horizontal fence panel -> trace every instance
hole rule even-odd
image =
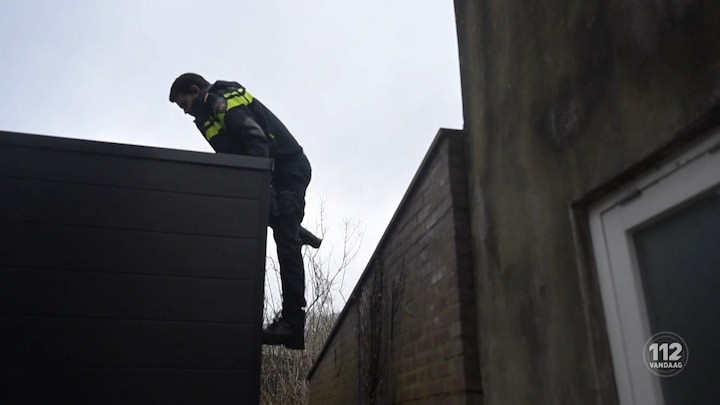
[[[264,211],[257,200],[234,199],[221,197],[171,193],[149,190],[128,189],[115,187],[42,181],[0,177],[0,220],[65,224],[126,229],[236,237],[256,237],[260,221],[267,224],[267,218],[262,218],[260,214]]]
[[[217,277],[248,280],[262,280],[264,263],[257,261],[265,258],[257,253],[266,251],[264,238],[234,238],[110,229],[0,221],[0,266],[75,270],[205,277]]]
[[[104,317],[115,319],[230,322],[241,323],[253,318],[260,309],[257,304],[259,292],[258,282],[217,279],[184,278],[106,273],[0,268],[0,315],[66,316],[73,317]]]
[[[256,170],[239,170],[233,167],[224,167],[213,165],[193,164],[177,161],[142,159],[124,156],[100,155],[88,153],[47,149],[36,149],[18,146],[9,146],[0,144],[0,175],[11,177],[116,186],[176,192],[197,193],[238,198],[253,198],[262,193],[269,183],[269,171],[263,173]]]
[[[69,366],[138,368],[245,369],[255,360],[255,353],[246,349],[253,346],[253,337],[260,337],[256,332],[262,326],[253,324],[232,324],[148,321],[17,316],[0,315],[0,366]]]
[[[259,389],[248,370],[197,370],[175,369],[126,369],[80,368],[6,368],[0,367],[0,380],[3,381],[4,389],[0,390],[0,403],[5,404],[39,405],[52,404],[154,405],[159,404],[187,405],[206,404],[220,405],[229,404],[246,404],[257,403],[257,399],[251,399]]]

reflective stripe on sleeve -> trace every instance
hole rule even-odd
[[[209,142],[213,137],[217,136],[224,127],[224,120],[226,112],[236,107],[249,105],[253,102],[254,98],[243,89],[240,89],[235,91],[227,93],[223,95],[227,103],[226,111],[217,115],[216,119],[205,122],[205,131],[204,135]]]

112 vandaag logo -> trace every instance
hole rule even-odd
[[[670,332],[661,332],[654,335],[645,343],[644,354],[645,363],[649,370],[654,374],[661,377],[670,377],[678,374],[686,367],[689,356],[687,345],[683,339],[677,334]]]

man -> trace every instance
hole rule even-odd
[[[321,240],[300,226],[304,216],[305,194],[311,178],[311,166],[302,148],[281,121],[257,99],[252,96],[238,82],[216,81],[212,85],[199,74],[186,73],[179,76],[172,84],[169,99],[195,118],[195,124],[216,152],[263,157],[274,159],[274,169],[271,182],[272,205],[269,225],[273,230],[280,268],[282,291],[282,314],[263,330],[263,344],[283,345],[289,349],[304,350],[305,298],[305,278],[301,244],[309,244],[317,248]]]

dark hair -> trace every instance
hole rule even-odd
[[[191,86],[195,85],[201,89],[210,85],[210,83],[200,75],[193,73],[185,73],[176,78],[171,87],[170,92],[169,98],[170,102],[174,102],[176,97],[181,94],[192,94]]]

